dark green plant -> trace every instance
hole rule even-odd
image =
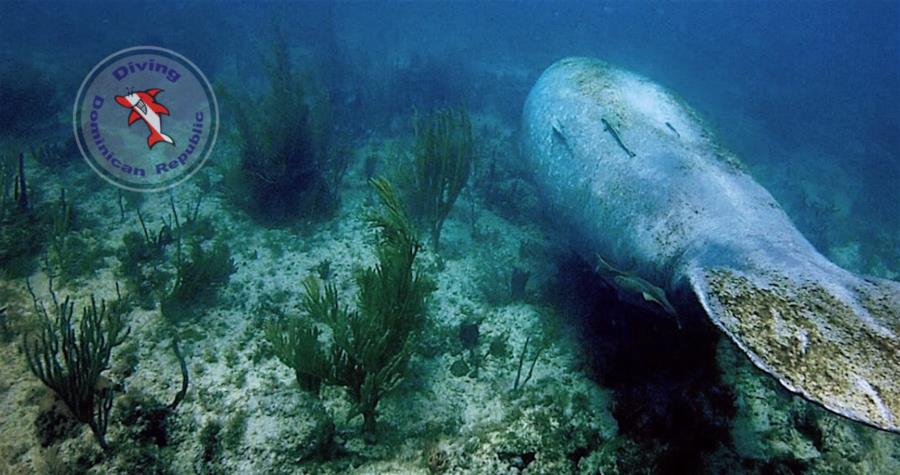
[[[432,244],[437,250],[443,224],[469,177],[475,152],[470,119],[465,109],[444,109],[436,112],[426,121],[415,120],[415,144],[413,150],[413,176],[408,201],[413,215],[421,225],[429,230]]]
[[[530,275],[529,271],[521,269],[517,266],[513,266],[509,280],[509,288],[510,296],[513,301],[520,301],[524,299],[526,295],[526,288]]]
[[[56,405],[50,405],[41,409],[34,422],[35,434],[41,447],[47,448],[58,442],[77,435],[80,431],[80,423],[68,414],[64,413],[64,409]]]
[[[276,316],[275,323],[265,326],[266,339],[272,346],[274,354],[281,362],[294,370],[296,379],[301,389],[318,395],[323,380],[329,376],[334,365],[328,353],[323,349],[319,343],[320,330],[310,320],[295,318],[288,321],[285,315],[275,308],[269,308],[269,313]],[[328,286],[329,295],[333,290],[333,299],[328,309],[336,312],[344,310],[338,307],[336,289],[332,286]],[[318,283],[307,281],[306,286],[313,285]]]
[[[179,216],[173,197],[170,196],[171,220],[173,224],[176,237],[179,241],[198,242],[202,242],[210,239],[215,235],[215,230],[211,220],[208,216],[204,216],[200,215],[200,209],[203,195],[201,193],[193,207],[189,206],[186,211],[182,213],[183,221]]]
[[[201,200],[199,199],[180,214],[174,202],[170,197],[170,216],[156,233],[150,231],[139,208],[137,214],[141,232],[128,232],[123,237],[123,245],[118,252],[119,263],[117,274],[125,280],[132,293],[140,297],[142,307],[150,309],[159,299],[163,316],[173,322],[181,321],[188,315],[195,312],[199,306],[211,303],[216,295],[218,288],[227,283],[234,268],[228,246],[221,242],[211,245],[203,245],[214,236],[215,230],[210,219],[200,215]],[[174,252],[169,250],[172,243],[176,244]],[[183,252],[183,245],[189,248],[189,252]]]
[[[504,334],[497,335],[492,338],[489,347],[488,354],[493,357],[503,360],[509,355],[508,342],[508,334],[504,333]]]
[[[167,475],[173,473],[171,469],[171,461],[167,459],[164,449],[169,443],[170,424],[169,420],[170,410],[164,405],[151,396],[137,389],[131,389],[116,402],[117,423],[123,429],[119,436],[128,442],[117,447],[115,458],[109,470],[116,473],[139,473],[143,475]]]
[[[59,198],[55,205],[48,211],[47,220],[47,230],[48,250],[46,268],[48,274],[58,278],[63,282],[67,283],[96,271],[98,262],[102,262],[104,253],[102,248],[91,243],[80,233],[76,227],[74,210],[67,200],[65,189],[61,189]]]
[[[294,70],[284,35],[276,35],[272,56],[264,65],[270,89],[260,98],[240,97],[222,92],[227,102],[231,105],[237,132],[239,153],[239,164],[229,177],[232,186],[241,192],[230,194],[253,216],[264,221],[277,223],[299,218],[319,217],[328,214],[336,204],[337,188],[346,166],[346,158],[337,153],[330,140],[331,114],[328,96],[313,79]]]
[[[120,209],[121,220],[125,221],[125,211],[126,207],[129,209],[140,209],[146,198],[146,193],[130,191],[119,189],[117,199],[118,205]]]
[[[39,335],[26,334],[23,340],[23,349],[29,369],[36,376],[62,400],[76,420],[89,426],[101,447],[107,451],[109,447],[105,437],[114,391],[110,384],[102,382],[102,372],[108,369],[112,348],[123,343],[130,331],[124,320],[125,311],[120,299],[108,306],[104,300],[98,306],[92,295],[90,305],[83,307],[81,319],[76,322],[74,315],[75,304],[68,297],[62,302],[58,302],[51,283],[50,293],[53,299],[55,318],[51,318],[48,311],[38,300],[29,284],[34,306],[43,327]]]
[[[333,271],[331,268],[331,259],[325,258],[318,263],[315,267],[315,269],[320,279],[324,280],[328,280],[331,278]]]
[[[42,250],[44,245],[42,220],[32,206],[29,196],[29,187],[26,179],[24,154],[19,154],[17,159],[12,156],[0,156],[0,268],[6,276],[17,277],[28,275],[33,267],[33,258]]]
[[[470,373],[470,369],[464,358],[460,358],[455,361],[450,367],[450,371],[453,376],[458,377],[463,377]]]
[[[167,446],[169,437],[168,417],[171,412],[168,407],[151,396],[137,389],[133,389],[119,398],[116,404],[117,423],[121,424],[127,434],[130,445],[142,446],[151,445],[159,447]]]
[[[226,421],[222,431],[222,446],[227,450],[236,450],[240,445],[246,432],[248,418],[248,414],[242,410],[238,409],[237,411],[232,413]]]
[[[529,335],[526,339],[518,361],[516,376],[512,390],[515,393],[523,388],[532,377],[533,371],[540,356],[546,348],[546,343],[541,343],[533,353],[533,358],[527,372],[524,378],[522,378],[522,371],[529,345],[531,341],[531,336]]]
[[[50,234],[52,240],[62,240],[70,231],[74,229],[74,210],[66,199],[65,188],[61,188],[59,199],[53,214],[49,217]],[[55,246],[51,243],[51,248]]]
[[[433,284],[428,278],[414,269],[415,259],[421,247],[407,216],[389,183],[383,180],[372,180],[382,200],[384,211],[369,217],[370,226],[378,230],[379,241],[376,250],[378,262],[375,267],[361,271],[356,278],[359,290],[355,312],[341,305],[336,284],[327,282],[323,287],[313,276],[305,280],[301,308],[310,318],[284,319],[267,327],[266,334],[280,360],[294,369],[301,388],[316,392],[322,383],[345,387],[354,405],[354,412],[363,415],[363,428],[368,438],[375,435],[378,404],[385,393],[395,388],[402,378],[412,349],[412,343],[424,319],[426,298],[433,290]],[[331,343],[321,341],[321,332],[317,325],[325,325],[331,329]]]
[[[171,274],[162,267],[166,261],[166,247],[173,243],[175,238],[171,227],[167,224],[163,224],[155,234],[150,232],[141,213],[138,208],[137,213],[142,232],[130,231],[123,236],[123,245],[117,253],[119,262],[116,272],[119,277],[124,279],[130,294],[139,296],[142,308],[151,309],[155,303],[154,296],[164,288],[171,278]]]
[[[161,299],[160,307],[162,315],[171,322],[176,323],[183,321],[197,312],[200,307],[211,304],[218,293],[218,289],[228,283],[231,274],[236,270],[228,246],[223,242],[218,242],[205,250],[200,242],[194,241],[191,245],[190,257],[184,257],[180,247],[177,253],[175,282],[171,288]]]
[[[5,342],[10,337],[11,333],[7,319],[8,318],[6,313],[7,307],[2,307],[0,310],[0,342]]]
[[[163,447],[169,443],[169,433],[171,429],[170,417],[176,412],[178,407],[183,400],[188,388],[189,380],[186,362],[178,346],[178,338],[174,337],[172,341],[172,348],[179,363],[182,375],[182,383],[171,404],[166,405],[154,398],[137,390],[131,391],[118,400],[116,412],[119,416],[119,421],[125,429],[129,439],[134,445],[146,449],[150,446]]]
[[[199,435],[199,441],[201,446],[200,467],[197,473],[206,474],[211,474],[224,473],[221,467],[222,443],[222,424],[216,419],[210,419],[203,427]]]
[[[32,145],[29,150],[31,154],[37,162],[52,170],[63,170],[66,166],[76,162],[79,152],[74,136],[68,133],[65,138],[57,140],[49,139],[36,146]]]
[[[479,343],[480,333],[479,323],[475,322],[465,322],[460,325],[458,330],[459,334],[458,335],[464,349],[469,350],[475,349]]]
[[[176,241],[171,226],[165,222],[158,232],[154,235],[150,233],[139,209],[138,208],[137,213],[142,230],[143,246],[137,249],[140,254],[134,256],[141,260],[151,260],[164,254],[167,245]]]
[[[185,358],[179,347],[179,338],[176,334],[172,339],[172,349],[179,363],[179,367],[182,377],[182,385],[171,403],[167,407],[170,413],[174,413],[186,395],[189,385],[189,375]]]
[[[118,473],[138,473],[152,475],[172,474],[171,463],[164,448],[170,443],[170,436],[174,425],[171,419],[185,395],[189,383],[186,363],[179,349],[177,336],[172,341],[172,348],[179,363],[182,374],[182,384],[172,403],[167,405],[138,389],[132,388],[118,400],[116,411],[122,430],[120,437],[129,442],[117,446],[116,455],[111,471]]]
[[[472,366],[471,377],[477,377],[482,364],[483,355],[479,348],[480,332],[480,326],[478,322],[464,322],[459,327],[459,332],[458,336],[463,348],[468,354],[468,364]]]
[[[0,195],[0,210],[6,213],[16,210],[27,210],[30,208],[29,191],[29,187],[27,182],[24,152],[17,155],[4,153],[0,158],[0,187],[2,187]]]
[[[345,312],[346,317],[332,322],[334,360],[338,362],[335,381],[348,389],[357,409],[364,416],[364,430],[371,435],[375,433],[377,405],[384,393],[394,388],[402,379],[412,347],[412,340],[424,322],[426,297],[434,290],[434,285],[428,277],[414,270],[415,260],[421,247],[404,209],[397,198],[392,187],[386,180],[376,179],[371,182],[378,192],[384,208],[383,212],[370,216],[368,220],[371,226],[378,230],[379,241],[375,251],[379,262],[375,267],[363,270],[356,278],[359,291],[357,298],[357,312]],[[308,292],[307,310],[311,313],[328,301]],[[337,316],[341,313],[330,313]]]

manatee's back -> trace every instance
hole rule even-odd
[[[524,121],[525,144],[549,200],[557,207],[563,221],[591,252],[599,252],[610,261],[625,266],[662,287],[673,287],[666,279],[673,274],[681,258],[697,243],[727,248],[733,239],[745,240],[755,238],[789,243],[805,252],[813,250],[771,196],[745,173],[737,159],[718,145],[712,135],[692,110],[664,88],[639,76],[590,58],[569,58],[555,63],[541,76],[526,102]]]

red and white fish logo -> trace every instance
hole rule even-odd
[[[134,92],[125,96],[115,96],[116,102],[122,106],[131,110],[128,120],[129,126],[139,119],[143,120],[150,130],[150,134],[147,140],[150,150],[157,142],[164,142],[175,145],[174,140],[161,132],[161,115],[169,115],[168,108],[157,102],[154,97],[163,90],[157,88],[153,88],[142,92]]]

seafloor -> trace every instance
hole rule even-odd
[[[365,157],[379,155],[379,174],[392,171],[412,130],[376,133],[352,145],[350,168],[341,185],[339,210],[327,221],[263,227],[230,203],[224,173],[237,154],[226,133],[203,172],[171,192],[177,210],[187,210],[202,196],[199,214],[212,220],[216,239],[228,243],[237,269],[212,303],[173,328],[154,306],[130,311],[128,341],[115,349],[107,376],[119,392],[107,432],[113,451],[102,452],[86,426],[69,423],[50,393],[29,371],[21,347],[22,335],[33,326],[34,308],[23,277],[0,281],[6,321],[0,351],[0,474],[45,473],[487,473],[784,473],[900,473],[900,437],[844,420],[784,391],[774,380],[755,369],[735,347],[701,320],[683,327],[618,303],[585,265],[567,254],[565,244],[538,220],[542,206],[533,187],[516,172],[515,124],[490,112],[472,111],[479,149],[501,157],[493,207],[473,191],[464,190],[445,226],[439,256],[427,245],[418,266],[433,276],[437,285],[428,305],[427,320],[402,384],[381,401],[376,442],[364,439],[343,388],[325,386],[319,399],[299,390],[292,371],[277,360],[265,344],[259,311],[261,304],[274,304],[296,314],[302,279],[314,274],[337,284],[347,305],[353,305],[354,272],[375,263],[374,232],[364,219],[379,203],[366,178]],[[52,203],[61,187],[79,220],[84,251],[97,250],[92,272],[54,285],[56,292],[84,303],[89,296],[113,300],[124,233],[141,230],[135,210],[140,209],[149,229],[158,229],[171,215],[170,194],[127,195],[120,210],[118,190],[103,183],[75,155],[56,168],[28,159],[26,166],[35,202]],[[181,386],[181,373],[170,343],[177,332],[191,378],[184,402],[161,424],[149,408],[170,402]],[[827,253],[842,265],[862,271],[898,268],[873,259],[863,268],[858,242],[837,239]],[[40,299],[49,302],[48,277],[40,264],[27,278]],[[524,294],[512,295],[508,283],[513,268],[530,272]],[[754,170],[778,182],[777,170]],[[822,189],[807,189],[813,201]],[[521,366],[519,387],[513,390]]]

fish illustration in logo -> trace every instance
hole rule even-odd
[[[161,115],[169,115],[169,110],[164,106],[156,101],[155,97],[163,90],[156,88],[143,91],[133,92],[124,96],[115,96],[116,102],[120,105],[131,110],[128,120],[128,126],[132,125],[137,120],[142,119],[150,130],[150,134],[147,140],[149,149],[152,149],[154,145],[160,142],[164,142],[175,145],[174,140],[161,132]]]

